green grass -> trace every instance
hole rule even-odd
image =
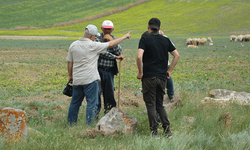
[[[19,26],[26,27],[44,27],[48,25],[52,26],[57,23],[64,22],[79,20],[90,17],[109,11],[128,5],[135,2],[140,0],[128,0],[124,1],[108,0],[110,1],[104,0],[99,1],[87,0],[73,0],[69,1],[65,0],[55,0],[51,1],[45,0],[6,0],[1,2],[0,3],[0,18],[1,22],[0,23],[0,29],[9,29],[14,28]]]
[[[66,121],[69,102],[66,97],[62,95],[62,91],[67,81],[67,49],[73,40],[0,40],[1,45],[0,54],[1,59],[0,66],[0,106],[12,107],[16,108],[23,109],[27,112],[29,118],[27,123],[28,127],[35,129],[42,133],[42,136],[30,133],[26,144],[21,143],[7,144],[0,141],[0,149],[46,149],[144,149],[148,150],[155,149],[192,149],[249,149],[249,134],[250,126],[249,115],[250,111],[249,106],[244,106],[233,103],[228,103],[223,105],[213,104],[201,104],[201,100],[206,97],[209,90],[214,89],[225,89],[240,92],[244,91],[250,93],[249,61],[250,51],[249,53],[250,43],[244,41],[244,47],[240,46],[240,42],[230,42],[228,38],[221,36],[213,39],[215,45],[211,46],[201,46],[196,49],[188,49],[185,44],[185,37],[170,37],[176,46],[181,56],[176,68],[173,70],[172,75],[174,82],[175,92],[179,94],[182,100],[183,106],[173,110],[168,115],[171,125],[171,130],[174,137],[170,140],[163,138],[159,139],[155,139],[148,136],[150,132],[147,115],[142,112],[146,109],[142,100],[139,107],[122,105],[122,109],[138,120],[138,127],[135,135],[131,136],[120,134],[104,137],[98,136],[93,139],[83,136],[83,132],[94,127],[95,123],[92,127],[85,127],[85,118],[86,104],[82,105],[79,114],[78,126],[68,129]],[[125,58],[122,62],[121,91],[127,95],[121,98],[125,102],[133,101],[137,101],[142,98],[140,90],[141,86],[141,82],[136,78],[137,72],[136,63],[137,48],[139,39],[135,38],[130,40],[126,40],[121,44]],[[229,112],[233,119],[233,124],[228,127],[218,124],[219,117],[225,112]],[[193,123],[188,123],[182,120],[184,116],[193,116],[197,120]],[[118,90],[118,75],[115,78],[115,86]],[[163,128],[159,127],[160,133]],[[226,48],[222,47],[226,44]]]
[[[153,17],[156,17],[160,19],[162,23],[161,27],[166,35],[183,36],[183,35],[216,36],[219,34],[228,36],[231,34],[245,34],[249,33],[250,16],[249,18],[250,10],[250,3],[246,0],[237,0],[239,1],[229,0],[217,1],[213,0],[205,1],[201,0],[189,1],[182,1],[152,0],[150,1],[121,12],[105,17],[90,21],[67,26],[51,28],[49,29],[27,30],[17,31],[0,31],[0,35],[45,35],[76,36],[82,36],[84,27],[85,27],[89,24],[94,24],[98,27],[100,27],[102,22],[107,19],[112,20],[115,26],[114,34],[119,37],[131,30],[132,37],[137,38],[147,29],[148,20]],[[6,22],[13,22],[7,18],[6,18]],[[42,18],[39,22],[44,22]],[[73,13],[67,13],[70,15]],[[98,32],[101,32],[100,28]]]
[[[201,104],[201,100],[208,95],[208,91],[212,89],[225,89],[240,92],[250,93],[249,59],[250,53],[250,42],[244,42],[242,47],[239,42],[229,42],[229,34],[249,33],[249,24],[250,4],[248,0],[211,0],[207,1],[195,0],[190,2],[184,1],[153,0],[122,12],[88,22],[68,26],[46,29],[14,31],[0,31],[0,35],[56,35],[72,37],[70,39],[56,40],[6,40],[0,39],[0,106],[19,108],[25,110],[28,116],[27,126],[39,131],[42,135],[28,133],[27,143],[4,143],[0,138],[0,149],[108,149],[143,149],[147,150],[156,149],[218,149],[241,150],[250,149],[249,139],[250,123],[249,117],[250,111],[249,106],[244,106],[233,103],[227,103],[223,105],[215,104]],[[130,136],[119,133],[113,136],[91,138],[82,136],[84,131],[95,127],[85,127],[85,121],[86,103],[81,106],[79,114],[78,127],[68,128],[66,121],[70,99],[63,95],[62,91],[68,79],[66,58],[69,45],[83,35],[83,28],[88,24],[94,24],[100,27],[101,23],[107,19],[113,20],[115,26],[114,35],[118,37],[130,30],[133,38],[121,43],[125,58],[122,62],[121,75],[121,101],[126,102],[140,102],[140,106],[128,105],[123,104],[121,108],[139,121],[135,136]],[[163,138],[157,139],[149,137],[150,132],[147,115],[143,113],[145,106],[142,100],[140,80],[136,79],[137,71],[136,63],[137,49],[140,35],[147,29],[147,22],[152,17],[158,17],[162,22],[162,29],[172,40],[180,54],[180,59],[172,74],[174,82],[175,92],[180,95],[183,106],[173,110],[168,115],[171,125],[173,136],[171,140]],[[56,23],[85,18],[86,14],[99,14],[111,9],[121,7],[130,3],[130,1],[111,1],[116,5],[111,5],[105,1],[99,1],[83,11],[79,9],[72,11],[71,7],[78,8],[84,1],[75,1],[69,4],[61,1],[18,1],[11,1],[0,2],[1,21],[0,27],[9,29],[18,26],[40,26],[51,25]],[[208,37],[212,37],[214,46],[200,46],[196,49],[188,49],[185,44],[187,37]],[[226,112],[230,113],[233,119],[233,124],[228,127],[218,124],[219,117]],[[188,123],[182,120],[184,116],[193,116],[197,120],[193,123]],[[119,77],[115,76],[115,88],[118,89]],[[19,12],[22,16],[26,21],[20,21]],[[94,10],[95,5],[102,9]],[[59,9],[45,9],[46,7]],[[24,7],[25,2],[30,4]],[[163,128],[159,127],[160,133]],[[87,4],[93,1],[86,1]]]

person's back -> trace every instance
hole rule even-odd
[[[175,50],[175,48],[171,42],[168,37],[160,35],[161,34],[156,33],[152,33],[149,35],[141,38],[141,42],[143,42],[138,46],[144,49],[143,60],[143,78],[156,76],[157,77],[161,79],[167,79],[167,73],[166,75],[167,70],[168,62],[168,52],[171,51]]]
[[[158,119],[156,113],[158,113],[162,122],[162,126],[164,129],[164,133],[168,138],[172,136],[170,129],[170,123],[167,116],[165,109],[163,105],[163,98],[165,93],[166,81],[170,78],[171,72],[176,64],[179,58],[178,52],[173,44],[168,37],[159,34],[160,26],[161,23],[159,19],[155,18],[151,18],[148,23],[148,32],[150,35],[142,37],[139,42],[137,57],[137,61],[138,73],[137,78],[142,80],[142,87],[143,99],[146,105],[147,111],[150,126],[151,134],[154,136],[158,136]],[[173,59],[171,65],[168,70],[168,51],[173,55]]]

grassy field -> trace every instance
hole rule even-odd
[[[0,107],[11,107],[25,110],[28,116],[27,126],[36,130],[41,134],[30,132],[26,143],[5,143],[0,138],[0,149],[19,149],[23,150],[44,149],[106,149],[130,149],[134,150],[141,149],[149,150],[156,149],[162,150],[167,149],[187,150],[191,149],[250,150],[250,122],[249,118],[250,107],[229,102],[224,104],[202,104],[201,100],[208,96],[208,91],[214,89],[225,89],[240,92],[250,93],[250,42],[243,42],[244,46],[239,42],[230,42],[228,37],[232,34],[249,34],[250,14],[250,4],[248,0],[211,0],[207,1],[201,0],[186,0],[182,1],[172,0],[153,0],[113,15],[82,23],[67,26],[33,30],[12,30],[18,26],[32,26],[43,27],[53,24],[86,18],[90,14],[95,15],[124,6],[140,0],[121,1],[94,1],[86,0],[82,1],[76,0],[70,2],[63,0],[48,1],[26,0],[8,0],[0,3],[0,28],[9,29],[0,31],[0,35],[12,35],[65,36],[71,38],[58,40],[14,40],[0,39]],[[120,133],[110,136],[95,135],[97,137],[86,136],[86,131],[95,127],[95,123],[92,127],[85,127],[86,100],[82,105],[79,114],[78,126],[69,128],[66,121],[69,106],[71,99],[61,93],[68,80],[66,57],[69,45],[83,35],[83,28],[89,24],[94,24],[100,27],[102,22],[107,19],[113,20],[115,26],[114,35],[118,37],[131,30],[132,39],[126,40],[121,44],[125,58],[122,62],[121,75],[121,109],[138,120],[138,127],[135,136],[130,136]],[[175,92],[180,95],[184,107],[179,107],[168,113],[173,135],[172,139],[163,138],[159,139],[151,138],[147,115],[143,112],[145,108],[141,92],[141,82],[136,78],[137,72],[136,61],[137,49],[140,35],[147,29],[147,22],[152,17],[158,17],[162,22],[162,29],[172,40],[180,54],[180,59],[172,74],[174,82]],[[214,46],[200,46],[196,49],[188,49],[185,44],[187,37],[200,38],[210,36],[213,40]],[[227,111],[232,117],[233,121],[231,126],[226,127],[218,123],[219,117]],[[188,123],[183,120],[183,116],[193,116],[197,120],[193,123]],[[119,77],[115,76],[115,96],[118,100],[118,87]],[[163,128],[159,127],[160,133]],[[101,113],[101,117],[105,114]]]
[[[0,3],[0,18],[1,22],[0,23],[0,29],[9,29],[17,27],[41,27],[52,26],[58,23],[79,20],[86,18],[92,17],[96,15],[104,13],[130,4],[140,0],[128,0],[124,1],[108,0],[110,1],[104,0],[99,1],[87,0],[73,0],[69,1],[65,0],[55,0],[51,1],[45,0],[6,0],[1,2]]]
[[[122,62],[121,95],[121,108],[129,114],[138,120],[138,127],[135,136],[130,136],[119,133],[112,136],[105,137],[98,135],[94,138],[86,137],[86,131],[95,126],[89,127],[85,127],[85,118],[86,100],[80,108],[78,127],[68,128],[66,121],[70,98],[62,95],[62,91],[67,81],[66,57],[68,47],[73,40],[0,40],[1,49],[0,50],[0,106],[24,109],[28,115],[28,126],[40,132],[42,135],[29,133],[27,144],[22,143],[8,144],[1,142],[0,149],[109,149],[193,149],[250,149],[249,138],[250,123],[249,118],[250,109],[249,106],[243,106],[233,103],[227,103],[222,105],[216,104],[201,104],[201,100],[205,98],[210,89],[225,89],[240,92],[244,91],[250,93],[249,61],[250,51],[250,43],[245,42],[243,48],[239,42],[231,42],[226,38],[214,38],[214,46],[201,46],[197,49],[187,49],[185,43],[185,38],[171,38],[175,44],[181,56],[181,57],[172,75],[174,82],[175,92],[179,94],[182,100],[183,106],[172,111],[168,114],[171,125],[171,130],[174,136],[171,140],[163,138],[157,139],[149,137],[150,132],[147,115],[144,113],[145,107],[140,90],[141,86],[141,82],[136,79],[137,71],[135,61],[139,39],[136,38],[124,41],[122,45],[125,58]],[[232,116],[233,120],[233,125],[226,127],[217,123],[220,116],[225,112],[229,112]],[[196,118],[196,122],[190,123],[183,121],[183,116],[192,116]],[[116,89],[118,89],[118,75],[115,79]],[[159,127],[160,133],[163,128]],[[117,98],[117,90],[115,94]]]
[[[245,34],[249,33],[250,15],[250,4],[248,0],[226,0],[220,1],[212,0],[206,1],[200,0],[190,1],[186,0],[184,1],[154,0],[150,1],[124,11],[94,20],[62,27],[54,27],[46,29],[28,30],[24,30],[0,31],[0,35],[36,35],[40,36],[45,35],[52,35],[72,37],[77,37],[82,36],[84,27],[85,27],[89,24],[94,24],[99,28],[104,20],[112,20],[115,26],[114,34],[119,37],[128,31],[132,31],[131,33],[133,37],[138,38],[147,28],[148,20],[153,17],[159,18],[162,22],[162,30],[168,35],[182,36],[185,35],[216,36],[219,34],[225,35],[238,34]],[[50,15],[45,17],[49,20],[53,20],[58,23],[68,21],[69,19],[74,20],[74,13],[65,7],[66,11],[68,17],[63,18],[60,12],[52,15],[49,10]],[[18,26],[28,26],[25,24],[32,25],[37,22],[46,24],[47,19],[39,17],[39,21],[36,19],[32,19],[31,22],[27,21],[22,23],[18,23]],[[4,20],[4,24],[13,23],[12,17],[7,17],[0,20]],[[99,2],[89,8],[104,7]],[[98,9],[97,13],[103,13],[103,9]],[[6,13],[6,9],[1,9],[5,15]],[[119,5],[117,6],[122,6],[126,4],[125,2]],[[113,6],[106,4],[104,6],[108,6],[114,8]],[[34,1],[34,3],[40,3],[40,1]],[[34,17],[26,16],[30,19]],[[34,9],[33,7],[27,8],[28,9]],[[85,11],[91,14],[91,11]],[[8,29],[12,26],[4,28]],[[59,18],[57,20],[53,17]],[[58,3],[53,5],[59,5]],[[44,5],[41,9],[45,7]]]

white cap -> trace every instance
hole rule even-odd
[[[85,28],[85,33],[92,34],[90,35],[100,36],[100,34],[98,32],[98,28],[94,25],[91,24],[89,25]],[[87,28],[88,30],[89,31],[86,30]]]
[[[114,28],[114,26],[112,22],[113,21],[107,20],[106,20],[102,23],[102,27],[105,28]]]

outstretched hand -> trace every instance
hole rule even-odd
[[[130,39],[131,37],[130,33],[131,31],[128,32],[128,33],[124,35],[125,39]]]

